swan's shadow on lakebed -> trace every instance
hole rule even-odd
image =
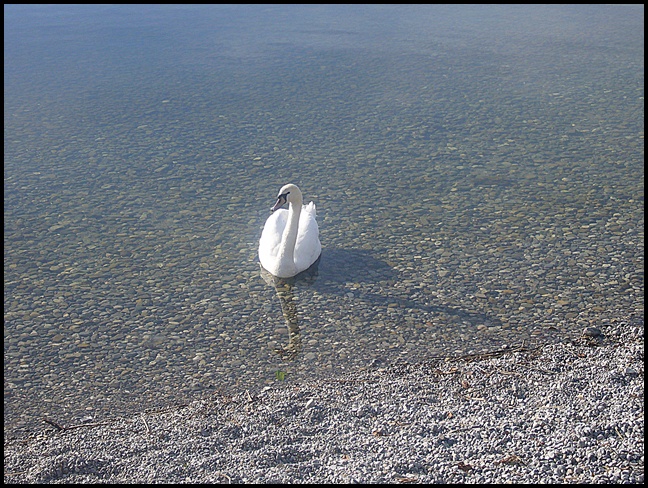
[[[327,248],[322,250],[320,257],[306,270],[290,278],[281,278],[274,276],[260,266],[261,276],[268,285],[277,287],[286,285],[295,286],[313,286],[316,282],[321,283],[328,293],[335,293],[337,287],[342,293],[344,284],[349,283],[369,282],[373,283],[380,282],[396,282],[400,274],[387,263],[372,256],[369,251],[357,249],[350,249]]]
[[[358,249],[339,249],[335,248],[323,250],[321,258],[322,262],[319,266],[318,289],[321,293],[329,293],[343,295],[349,291],[343,286],[347,283],[364,283],[379,284],[390,288],[390,292],[384,294],[365,292],[359,294],[358,299],[375,305],[384,304],[388,301],[397,304],[403,308],[418,309],[425,312],[452,315],[476,324],[485,322],[499,325],[499,320],[474,311],[466,311],[452,306],[436,304],[429,304],[437,298],[429,295],[423,304],[421,299],[408,296],[398,296],[399,291],[393,286],[402,280],[402,274],[386,262],[372,256],[370,251]]]
[[[261,275],[265,282],[274,288],[281,305],[282,314],[287,326],[289,336],[287,345],[276,349],[275,353],[289,361],[298,357],[302,349],[302,340],[297,315],[297,302],[293,291],[294,287],[314,288],[318,293],[343,297],[348,297],[349,290],[345,285],[349,283],[365,283],[384,286],[390,289],[389,293],[375,293],[364,291],[352,299],[361,302],[369,303],[373,307],[387,307],[387,303],[396,303],[399,307],[420,310],[424,312],[451,315],[474,324],[484,323],[499,324],[499,320],[474,311],[468,311],[445,305],[433,305],[428,302],[436,297],[420,297],[398,296],[398,291],[393,287],[401,280],[401,274],[387,263],[372,256],[370,251],[358,249],[339,249],[334,248],[323,250],[321,255],[311,267],[292,278],[277,278],[260,266]]]
[[[322,251],[319,280],[327,285],[338,284],[368,282],[394,282],[398,280],[400,274],[386,262],[376,258],[368,250],[354,249],[327,248]]]

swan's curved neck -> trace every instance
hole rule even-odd
[[[282,263],[282,266],[286,265],[295,266],[294,253],[298,232],[299,220],[302,206],[300,202],[290,202],[288,210],[288,222],[283,232],[279,252],[279,262]]]
[[[288,223],[281,237],[281,246],[279,249],[279,261],[282,263],[288,263],[295,264],[295,245],[297,242],[297,233],[299,229],[299,215],[301,212],[301,205],[290,203],[288,206]]]

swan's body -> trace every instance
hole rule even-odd
[[[268,218],[263,229],[259,244],[259,259],[263,267],[273,275],[282,278],[290,278],[307,269],[317,260],[321,253],[321,244],[319,240],[319,232],[316,220],[316,210],[315,205],[312,201],[307,205],[303,205],[302,193],[296,185],[288,184],[281,188],[277,201],[272,209],[273,213]],[[288,202],[288,210],[279,208]]]

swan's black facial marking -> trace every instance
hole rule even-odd
[[[279,195],[275,204],[271,209],[272,213],[273,212],[284,205],[287,201],[287,195],[291,192],[287,192]]]

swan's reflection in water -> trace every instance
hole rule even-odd
[[[296,302],[293,291],[293,287],[297,284],[310,284],[314,283],[318,275],[318,271],[320,259],[319,257],[308,269],[291,278],[280,278],[271,274],[260,265],[260,272],[261,276],[267,284],[275,288],[276,294],[280,301],[282,313],[288,329],[288,342],[286,346],[280,346],[275,349],[275,353],[287,360],[293,360],[297,358],[302,350],[302,341],[301,334],[298,322]]]
[[[301,353],[302,347],[301,333],[298,325],[296,304],[293,293],[293,285],[289,283],[285,282],[276,285],[275,288],[277,296],[280,300],[282,313],[287,325],[288,329],[289,338],[287,346],[281,346],[276,348],[274,352],[283,358],[289,360],[293,360]]]

